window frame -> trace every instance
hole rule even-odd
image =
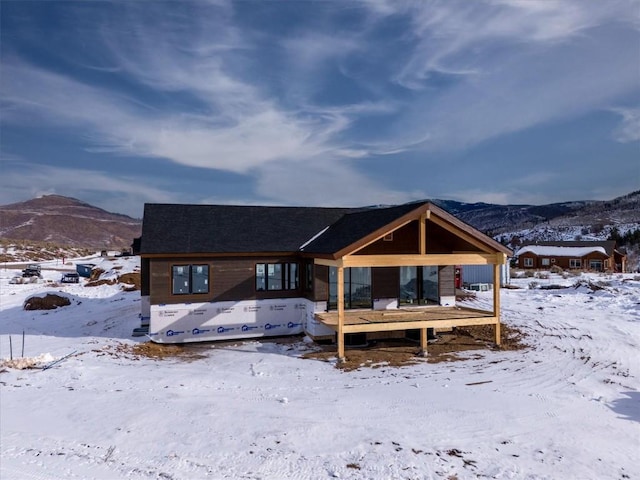
[[[257,262],[254,267],[254,287],[256,292],[297,291],[300,287],[300,268],[298,262],[274,262],[270,263],[262,262]],[[261,288],[263,284],[265,288]]]
[[[398,306],[402,307],[414,305],[424,306],[440,304],[440,270],[438,266],[405,266],[399,268],[399,278],[400,282],[398,296]],[[409,268],[414,271],[414,277],[412,277],[414,291],[412,297],[402,295],[402,287],[403,269],[407,272]],[[431,289],[427,287],[427,281],[435,274],[436,281],[430,283],[435,284],[435,296],[430,295]]]
[[[210,264],[173,264],[171,267],[171,294],[176,296],[191,295],[207,295],[210,291]],[[204,279],[203,285],[206,285],[206,291],[199,288],[194,292],[194,288],[195,283],[194,278],[194,272],[199,267],[203,268],[203,272],[196,272],[196,274],[200,274]],[[178,278],[181,278],[184,283],[184,287],[186,287],[186,291],[182,291],[182,288],[176,290],[176,279],[177,281],[176,270],[179,268],[186,269],[186,272],[180,272]]]
[[[581,269],[582,267],[582,259],[578,258],[573,258],[569,259],[569,268],[572,269]]]
[[[373,294],[372,290],[373,284],[371,267],[348,267],[344,269],[344,306],[345,310],[365,309],[373,309]],[[337,310],[337,267],[329,267],[328,284],[327,311],[332,311]],[[363,289],[369,292],[368,298],[364,301],[365,295],[358,295],[358,292]],[[358,283],[358,280],[362,280],[362,275],[368,278],[368,283]]]
[[[604,271],[603,265],[603,261],[599,259],[589,259],[589,270],[599,272]]]
[[[534,265],[533,258],[531,257],[524,257],[523,260],[523,267],[528,268],[532,268]]]

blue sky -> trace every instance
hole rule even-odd
[[[425,198],[532,204],[589,199],[609,199],[640,189],[640,2],[611,0],[594,2],[550,0],[342,1],[15,1],[0,2],[0,127],[0,205],[51,193],[72,196],[109,210],[140,217],[144,202],[349,206],[398,203]]]

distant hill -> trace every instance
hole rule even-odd
[[[586,239],[605,239],[614,225],[622,233],[630,229],[640,228],[640,190],[609,201],[579,201],[539,205],[501,205],[482,203],[468,203],[435,199],[431,201],[481,231],[509,243],[515,236],[520,240],[573,240],[579,237]],[[98,249],[120,249],[129,247],[133,239],[141,235],[141,220],[103,210],[76,199],[57,195],[49,195],[23,202],[0,206],[0,239],[26,240],[37,242],[46,242],[68,246]]]
[[[121,214],[111,213],[76,199],[57,195],[48,195],[23,202],[0,206],[0,238],[6,240],[22,240],[53,243],[59,245],[98,249],[118,249],[129,248],[134,238],[141,235],[141,221]]]
[[[498,205],[482,203],[466,203],[444,200],[432,200],[437,204],[462,220],[480,230],[493,236],[507,233],[548,230],[559,231],[566,230],[567,234],[572,236],[603,232],[609,227],[640,227],[640,190],[609,201],[580,201],[539,205]],[[555,240],[561,238],[549,238]]]

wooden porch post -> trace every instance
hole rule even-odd
[[[338,321],[337,339],[338,355],[338,362],[345,362],[344,333],[344,267],[338,265],[337,270],[337,299]]]
[[[493,281],[494,285],[493,294],[493,314],[496,318],[495,331],[495,341],[496,345],[501,345],[500,336],[501,332],[500,315],[500,274],[501,264],[497,263],[493,265],[494,269],[493,274]]]
[[[421,328],[420,331],[420,350],[419,355],[425,357],[427,356],[427,350],[428,346],[427,337],[427,328]]]

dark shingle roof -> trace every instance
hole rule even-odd
[[[355,243],[364,237],[387,225],[424,204],[425,202],[411,203],[392,207],[374,208],[348,213],[343,216],[336,222],[329,227],[327,231],[304,247],[304,252],[323,254],[335,253]]]
[[[312,254],[326,255],[336,254],[372,235],[381,234],[380,230],[416,210],[429,208],[433,214],[439,215],[453,225],[480,239],[489,246],[509,254],[513,252],[438,208],[424,201],[388,207],[342,208],[242,206],[218,205],[145,204],[140,254],[232,254],[255,253],[293,253],[301,251]]]
[[[211,205],[151,204],[145,204],[141,248],[141,254],[182,253],[242,253],[265,252],[297,252],[302,245],[325,228],[335,222],[345,214],[356,210],[344,208],[282,207]]]

